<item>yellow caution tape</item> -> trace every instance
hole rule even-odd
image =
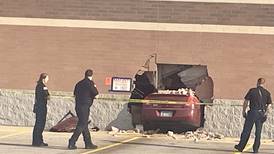
[[[190,104],[189,102],[175,101],[161,100],[153,100],[139,99],[130,99],[127,101],[131,103],[135,103],[150,104]]]
[[[193,104],[189,102],[178,101],[162,100],[156,100],[138,99],[134,99],[118,98],[110,98],[104,97],[95,98],[98,100],[117,101],[120,101],[127,102],[135,104]],[[208,106],[224,105],[229,106],[243,106],[240,104],[229,104],[231,105],[225,104],[215,104],[210,102],[206,102],[204,101],[200,103],[195,103],[195,105]],[[74,98],[74,96],[60,95],[51,95],[51,97],[55,97],[70,98]]]

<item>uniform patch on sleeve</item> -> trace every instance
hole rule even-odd
[[[47,87],[43,87],[43,90],[48,90],[48,88]]]

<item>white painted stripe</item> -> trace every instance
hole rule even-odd
[[[237,3],[240,4],[238,3],[242,4],[240,3],[245,4],[274,4],[274,0],[147,0],[150,1],[167,1],[165,2],[172,1],[187,2],[200,2],[215,3]]]
[[[88,28],[111,29],[134,30],[162,31],[167,31],[190,32],[200,32],[223,33],[228,33],[251,34],[259,34],[274,35],[274,27],[258,26],[247,26],[225,25],[221,25],[199,24],[188,24],[166,23],[140,22],[113,21],[107,21],[85,20],[80,20],[60,19],[56,19],[34,18],[26,18],[4,17],[0,17],[0,25],[5,25],[28,26],[37,26],[56,27],[60,27],[83,28]]]

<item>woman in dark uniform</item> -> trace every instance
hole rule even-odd
[[[35,124],[33,131],[33,136],[32,145],[35,146],[48,146],[48,144],[43,141],[43,137],[42,135],[45,125],[47,113],[47,101],[49,98],[49,94],[48,89],[46,85],[49,79],[49,77],[47,73],[41,73],[38,81],[37,82],[36,88],[35,91],[35,101],[33,111],[36,115],[36,119]]]

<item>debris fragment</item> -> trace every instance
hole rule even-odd
[[[111,126],[111,131],[117,133],[119,132],[119,129],[113,126]]]
[[[131,133],[137,133],[133,130],[128,130],[125,132],[131,134],[129,133],[133,134]]]
[[[96,125],[95,127],[91,128],[91,130],[96,132],[100,130]]]
[[[167,135],[171,137],[174,136],[174,132],[170,131],[169,132],[168,130]]]

